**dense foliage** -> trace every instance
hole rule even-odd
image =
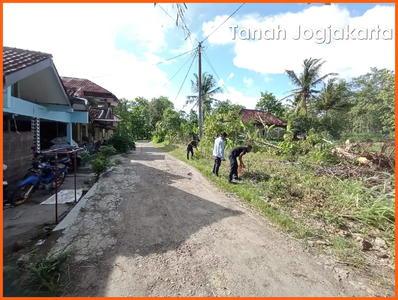
[[[265,125],[261,128],[256,127],[251,123],[243,123],[239,111],[245,106],[234,104],[230,100],[222,101],[215,99],[214,95],[222,91],[211,74],[203,73],[202,78],[203,120],[203,146],[206,142],[210,145],[220,132],[225,131],[229,133],[229,144],[254,143],[260,148],[264,147],[267,140],[277,146],[282,147],[287,143],[297,143],[308,138],[310,131],[319,136],[321,143],[324,139],[331,141],[353,136],[366,138],[376,136],[394,135],[395,129],[395,74],[392,70],[372,68],[368,74],[353,78],[350,82],[340,78],[334,73],[322,74],[322,66],[326,61],[311,58],[304,61],[302,72],[298,74],[290,70],[285,71],[294,87],[287,98],[278,100],[273,93],[267,91],[261,92],[256,108],[276,116],[289,123],[289,141],[283,138],[287,130]],[[193,105],[191,112],[177,111],[171,101],[166,97],[161,96],[150,100],[140,97],[130,101],[123,99],[115,111],[121,119],[121,123],[112,140],[112,144],[119,153],[129,148],[129,140],[152,139],[157,142],[185,143],[198,136],[197,96],[187,96],[186,104]],[[197,94],[198,75],[194,74],[194,78],[191,82],[193,92]],[[263,134],[260,139],[260,128]]]
[[[392,70],[372,68],[369,73],[349,80],[340,79],[337,74],[323,74],[321,68],[324,62],[319,59],[304,60],[302,72],[286,71],[293,87],[286,99],[278,99],[269,91],[262,92],[255,109],[265,111],[287,122],[286,128],[279,128],[262,120],[262,126],[249,122],[243,122],[239,111],[245,107],[228,101],[218,101],[215,96],[220,91],[211,75],[206,73],[202,76],[203,122],[203,135],[194,159],[187,161],[228,191],[236,194],[259,208],[274,222],[287,229],[297,233],[299,238],[310,237],[330,239],[340,259],[350,260],[353,265],[363,265],[363,257],[356,252],[357,245],[353,237],[336,235],[345,225],[351,232],[374,232],[390,243],[395,243],[395,174],[395,146],[391,139],[395,137],[395,74]],[[122,121],[119,131],[136,138],[152,138],[156,143],[166,142],[162,145],[180,159],[185,159],[185,146],[175,144],[185,144],[198,136],[197,96],[188,96],[187,103],[193,106],[189,113],[177,111],[167,97],[159,97],[148,101],[142,98],[122,102],[119,108]],[[227,184],[226,176],[211,176],[213,140],[222,132],[227,132],[226,152],[235,146],[251,143],[253,152],[245,158],[246,168],[243,173],[243,183],[233,186]],[[196,74],[192,82],[193,92],[198,93]],[[221,166],[223,174],[228,174],[228,163]],[[392,244],[390,248],[391,262],[395,261]]]

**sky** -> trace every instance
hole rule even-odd
[[[119,98],[133,99],[140,96],[149,99],[160,96],[166,96],[173,102],[176,109],[189,111],[193,105],[185,105],[186,96],[193,95],[191,81],[198,72],[198,59],[194,51],[185,54],[198,46],[198,42],[208,37],[202,44],[202,72],[211,73],[224,92],[214,95],[217,100],[227,100],[254,109],[262,92],[271,92],[280,100],[293,88],[284,70],[301,71],[303,61],[312,57],[324,60],[321,73],[338,73],[339,77],[347,80],[368,73],[371,67],[395,69],[395,4],[335,4],[331,5],[286,3],[269,4],[246,3],[216,31],[211,33],[230,16],[241,4],[210,4],[188,3],[185,15],[187,25],[192,35],[189,39],[181,28],[176,26],[176,7],[172,4],[116,4],[76,4],[22,3],[18,4],[3,4],[3,45],[36,51],[51,53],[56,67],[60,75],[88,79],[107,89]],[[323,34],[331,31],[333,36],[330,43],[322,40]],[[352,34],[341,39],[343,29],[347,32],[347,24]],[[380,28],[378,40],[370,30],[375,28]],[[296,38],[299,27],[302,36]]]

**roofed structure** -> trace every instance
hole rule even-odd
[[[261,110],[260,110],[241,109],[243,110],[240,110],[239,114],[243,116],[242,121],[242,122],[247,123],[254,119],[254,124],[257,125],[262,125],[261,119],[265,124],[265,125],[270,126],[274,125],[280,127],[286,127],[287,123],[286,122],[271,114]]]
[[[49,59],[53,59],[51,54],[21,49],[10,47],[3,47],[3,78],[6,76],[38,63],[39,62]]]
[[[100,86],[91,81],[87,79],[70,77],[61,77],[63,83],[66,88],[68,95],[72,97],[83,98],[97,98],[107,100],[107,99],[115,101],[116,104],[120,102],[114,94]]]
[[[118,98],[114,94],[93,82],[87,79],[70,77],[61,77],[63,83],[66,88],[68,96],[80,99],[90,100],[85,104],[89,113],[89,117],[93,126],[102,129],[115,129],[120,120],[113,112],[112,106],[116,106],[119,102]]]

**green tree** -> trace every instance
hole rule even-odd
[[[317,110],[323,113],[327,116],[329,111],[333,110],[336,111],[346,111],[352,107],[352,103],[349,102],[350,93],[347,84],[345,80],[340,80],[336,78],[330,78],[327,83],[323,83],[323,88],[319,95],[315,96],[316,101],[315,106]]]
[[[303,112],[306,116],[308,111],[307,107],[309,102],[313,95],[319,93],[319,90],[316,90],[316,86],[329,76],[339,75],[335,73],[331,73],[321,76],[320,74],[321,68],[325,61],[321,62],[321,59],[314,59],[310,58],[304,60],[302,73],[297,74],[292,70],[285,70],[286,73],[291,81],[293,85],[297,86],[297,88],[290,91],[292,93],[287,97],[295,96],[297,101],[297,108],[296,112]]]
[[[172,109],[173,108],[169,107],[164,111],[163,116],[162,129],[172,138],[178,137],[180,134],[180,127],[181,121],[180,114]]]
[[[119,102],[118,106],[114,108],[114,113],[120,118],[120,122],[118,125],[118,130],[121,132],[130,134],[131,132],[131,116],[130,112],[131,106],[131,101],[128,100],[124,98],[121,98]]]
[[[351,110],[350,114],[352,122],[352,131],[359,132],[380,133],[383,131],[387,133],[395,132],[395,75],[393,71],[386,69],[371,68],[371,72],[353,79],[351,83],[351,87],[353,92],[353,101],[355,105]]]
[[[217,99],[212,98],[214,94],[221,93],[223,91],[220,87],[216,87],[216,82],[212,75],[206,72],[202,73],[201,86],[201,91],[202,103],[203,115],[210,114],[212,107],[212,103]],[[198,98],[199,90],[198,92],[199,82],[199,78],[197,74],[194,74],[195,80],[191,80],[191,88],[193,93],[197,95],[187,96],[186,104],[193,104],[198,105]]]
[[[131,103],[131,123],[132,133],[135,139],[148,138],[150,137],[152,130],[150,122],[149,113],[149,101],[142,97],[138,97],[133,101]]]
[[[229,100],[224,100],[226,101],[216,101],[214,105],[213,113],[222,113],[220,114],[226,113],[232,111],[240,111],[241,109],[245,109],[245,106],[244,106],[237,104],[231,104],[233,103]]]
[[[256,105],[256,109],[261,110],[262,110],[278,117],[279,118],[283,117],[285,110],[285,108],[279,99],[278,101],[275,96],[271,93],[265,92],[261,92],[261,97],[257,104]]]
[[[153,98],[151,102],[149,104],[149,116],[151,125],[154,130],[156,127],[157,122],[161,121],[163,118],[164,111],[168,108],[174,109],[174,105],[173,104],[167,97],[161,96],[157,98]]]

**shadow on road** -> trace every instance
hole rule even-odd
[[[155,147],[141,146],[139,144],[136,151],[143,151],[141,152],[147,151],[161,153],[167,153],[172,151],[178,148],[178,146],[174,145],[167,145],[167,147],[162,147],[164,146],[159,147]]]
[[[132,160],[141,161],[152,161],[161,160],[165,160],[165,155],[161,155],[149,153],[146,153],[142,155],[136,155],[132,156]]]
[[[176,249],[194,234],[203,228],[222,219],[239,215],[241,212],[229,209],[206,199],[195,193],[196,186],[189,182],[189,178],[170,173],[139,162],[144,160],[149,161],[158,160],[165,155],[151,154],[163,152],[159,149],[142,147],[142,155],[139,148],[131,156],[132,170],[141,177],[134,187],[134,191],[126,190],[123,194],[124,201],[120,209],[124,213],[123,221],[117,224],[117,230],[114,237],[117,241],[117,245],[104,257],[98,260],[98,266],[94,268],[87,268],[81,267],[81,278],[76,279],[75,284],[81,283],[74,292],[68,294],[72,296],[106,296],[106,289],[117,257],[132,257],[136,255],[145,256],[156,253],[162,253]]]

